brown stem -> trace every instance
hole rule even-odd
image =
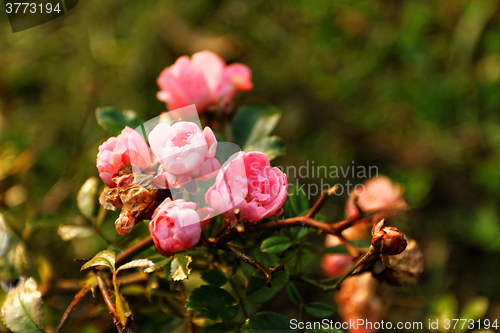
[[[328,198],[334,194],[337,190],[339,186],[335,186],[329,189],[325,190],[324,190],[309,212],[306,216],[309,217],[314,217],[314,216],[323,206]]]
[[[280,265],[274,268],[269,268],[265,266],[243,253],[233,248],[226,244],[225,244],[220,248],[230,253],[241,260],[255,268],[260,271],[265,275],[266,279],[266,284],[269,288],[271,285],[271,279],[273,274],[284,269],[284,265]]]
[[[107,290],[108,290],[103,278],[99,270],[95,269],[95,273],[97,278],[98,284],[100,290],[106,305],[107,306],[109,311],[113,316],[116,320],[117,316],[117,315],[115,307]]]
[[[126,249],[118,255],[116,259],[116,263],[119,263],[132,256],[148,248],[152,245],[153,245],[153,240],[151,236],[149,236],[132,246]]]
[[[76,294],[73,300],[65,312],[59,324],[55,330],[54,333],[58,333],[62,328],[66,322],[72,312],[79,301],[87,294],[89,290],[91,290],[92,286],[91,284],[87,284]]]

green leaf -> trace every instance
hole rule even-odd
[[[303,301],[301,296],[297,289],[293,283],[288,283],[286,286],[286,291],[289,298],[295,305],[298,305],[303,304]]]
[[[148,259],[136,259],[138,260],[133,260],[125,264],[120,266],[116,271],[117,272],[121,270],[135,268],[146,268],[151,267],[155,265],[154,262]]]
[[[285,269],[274,274],[271,283],[271,287],[267,287],[265,283],[266,281],[264,275],[258,271],[253,274],[249,281],[248,287],[246,292],[247,298],[250,302],[255,303],[263,303],[268,301],[272,299],[280,293],[285,287],[289,277],[289,272]]]
[[[291,329],[290,324],[290,318],[274,312],[262,312],[254,315],[242,326],[240,331],[243,333],[280,333],[297,332],[297,330]]]
[[[269,253],[279,253],[284,251],[288,249],[292,244],[292,240],[289,238],[285,236],[277,236],[266,239],[262,243],[260,249],[262,252]]]
[[[309,201],[305,192],[305,190],[297,186],[295,192],[290,194],[289,195],[288,197],[290,200],[291,205],[293,210],[295,214],[295,216],[300,215],[310,210],[309,203]]]
[[[166,257],[160,256],[154,256],[156,257],[151,257],[150,260],[154,262],[154,265],[146,268],[144,270],[145,273],[150,273],[155,271],[158,269],[162,268],[171,263],[174,258],[172,257],[164,258]],[[159,259],[159,260],[157,259],[158,257]]]
[[[96,118],[99,125],[103,128],[109,132],[114,135],[119,135],[126,126],[135,129],[143,124],[143,121],[139,119],[137,115],[134,111],[130,110],[119,111],[118,109],[111,107],[101,107],[96,109]]]
[[[313,302],[306,305],[305,306],[305,311],[309,314],[316,317],[321,318],[325,318],[330,316],[334,313],[334,309],[329,305],[324,303],[317,302]]]
[[[271,160],[272,160],[279,156],[285,155],[286,152],[285,145],[282,139],[276,136],[267,136],[269,137],[264,137],[258,141],[253,143],[245,148],[245,151],[258,151],[262,152]]]
[[[111,268],[114,273],[115,269],[115,266],[116,256],[115,252],[108,250],[104,250],[95,255],[94,257],[82,266],[81,270],[87,269],[94,266],[106,266]]]
[[[93,216],[95,209],[96,205],[98,188],[99,184],[97,177],[93,176],[86,181],[80,189],[77,196],[77,201],[78,207],[83,215],[89,219]]]
[[[489,300],[485,297],[476,297],[469,301],[464,307],[460,314],[459,319],[465,319],[470,320],[468,319],[476,320],[484,317],[489,306]],[[469,331],[466,325],[463,329],[461,324],[459,328],[457,324],[456,332],[459,333]]]
[[[44,327],[41,294],[37,289],[36,281],[32,278],[28,278],[25,282],[20,282],[18,286],[10,290],[6,297],[1,309],[2,322],[13,332],[18,333],[44,332],[43,327]]]
[[[174,258],[171,264],[171,267],[170,272],[171,276],[174,281],[180,281],[188,278],[189,275],[191,271],[191,268],[189,268],[189,264],[192,262],[192,258],[189,256],[181,255],[181,256]]]
[[[94,230],[90,227],[83,226],[65,225],[61,225],[60,227],[59,225],[57,232],[60,237],[63,241],[67,241],[71,240],[75,238],[84,238],[89,237],[95,235],[95,234]]]
[[[272,106],[260,104],[249,104],[239,108],[234,118],[232,126],[233,130],[233,137],[234,143],[240,146],[244,150],[249,146],[270,134],[277,124],[280,118],[281,114],[280,110]]]
[[[220,272],[216,270],[206,270],[208,271],[203,271],[201,274],[201,279],[208,283],[208,284],[213,286],[216,287],[221,287],[226,284],[227,280],[227,278]]]
[[[217,321],[229,321],[236,316],[239,310],[239,306],[236,301],[230,293],[223,289],[207,285],[202,285],[191,293],[187,300],[186,307],[189,310],[199,311],[210,319]]]

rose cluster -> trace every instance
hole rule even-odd
[[[260,152],[239,152],[232,155],[222,166],[215,156],[217,151],[217,141],[212,130],[208,126],[202,131],[196,123],[180,121],[172,125],[160,123],[149,133],[150,148],[139,134],[127,126],[120,135],[111,138],[99,147],[97,158],[97,168],[102,179],[109,188],[119,188],[120,193],[127,192],[129,187],[137,187],[137,183],[148,177],[152,180],[146,188],[180,190],[184,189],[192,194],[198,192],[197,182],[215,178],[215,183],[204,193],[204,202],[194,202],[181,199],[173,200],[169,197],[159,204],[152,214],[149,229],[156,246],[162,255],[169,256],[174,252],[184,250],[198,244],[203,229],[215,214],[221,215],[230,220],[235,218],[235,210],[239,211],[241,221],[245,223],[256,223],[266,218],[280,215],[287,195],[287,176],[277,168],[271,167],[267,156]],[[120,227],[124,225],[128,215],[119,217]],[[123,194],[119,202],[123,204]]]
[[[287,179],[285,174],[278,169],[270,166],[269,159],[262,152],[237,152],[221,165],[216,157],[218,144],[216,137],[210,127],[201,128],[195,123],[181,120],[172,124],[160,122],[148,135],[149,146],[139,133],[127,126],[118,137],[112,137],[100,146],[97,158],[97,167],[101,178],[109,189],[101,199],[101,203],[108,209],[121,208],[121,213],[115,224],[118,232],[122,234],[129,233],[134,224],[144,219],[151,219],[149,230],[156,246],[163,256],[195,246],[199,241],[203,229],[214,215],[222,215],[229,224],[236,220],[235,211],[239,212],[239,219],[244,223],[256,223],[266,218],[280,215],[287,196]],[[202,51],[194,54],[191,58],[184,56],[162,72],[157,80],[160,90],[157,95],[160,100],[165,102],[170,111],[194,104],[198,112],[211,111],[230,111],[232,99],[237,92],[249,90],[253,87],[250,69],[242,64],[227,65],[219,56],[209,51]],[[201,195],[195,195],[202,190],[197,183],[211,180],[215,183]],[[181,196],[184,191],[188,193],[190,201]],[[183,198],[176,199],[174,193]]]

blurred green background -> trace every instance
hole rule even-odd
[[[81,277],[75,257],[88,258],[103,246],[102,240],[62,242],[56,232],[58,224],[81,223],[75,200],[79,188],[88,177],[98,174],[94,164],[98,146],[109,136],[95,121],[94,109],[108,105],[135,110],[144,119],[151,119],[167,108],[155,98],[157,75],[179,56],[209,48],[230,62],[242,62],[252,68],[254,89],[238,97],[237,104],[255,101],[269,102],[281,108],[283,116],[276,132],[286,143],[287,155],[274,161],[275,165],[302,167],[308,160],[324,166],[372,165],[406,187],[405,197],[413,208],[406,217],[397,221],[398,227],[421,244],[426,260],[426,270],[419,285],[401,289],[399,300],[389,311],[387,320],[424,320],[455,308],[462,309],[479,295],[489,299],[488,318],[500,318],[500,259],[500,0],[447,0],[265,1],[222,0],[218,1],[109,1],[85,0],[61,18],[13,35],[6,14],[0,10],[0,210],[6,217],[7,223],[53,266],[53,280]],[[345,196],[330,201],[324,211],[330,221],[341,220]],[[63,311],[70,297],[45,305]],[[321,178],[300,179],[300,183],[321,183]],[[333,184],[344,179],[322,179]]]

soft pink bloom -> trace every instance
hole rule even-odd
[[[206,50],[193,54],[191,58],[184,56],[179,57],[173,65],[164,69],[161,73],[157,80],[160,90],[157,94],[157,98],[166,103],[169,109],[172,110],[189,105],[195,104],[199,112],[202,112],[210,106],[218,104],[223,105],[230,104],[232,99],[237,92],[250,90],[253,86],[251,79],[251,70],[245,65],[237,63],[229,65],[226,65],[225,61],[216,54]]]
[[[97,167],[101,178],[106,185],[111,188],[116,187],[118,179],[112,179],[118,175],[123,166],[128,163],[131,163],[135,170],[151,167],[154,163],[150,150],[142,136],[134,130],[129,127],[125,127],[120,135],[110,138],[99,147],[99,152],[97,156]]]
[[[353,264],[352,260],[350,256],[345,254],[328,254],[323,257],[321,263],[321,267],[323,271],[326,276],[332,278],[339,277],[347,273]]]
[[[379,176],[368,179],[364,184],[364,191],[358,189],[359,195],[352,191],[346,204],[345,213],[347,218],[353,217],[359,215],[359,213],[354,203],[355,198],[357,197],[357,204],[361,210],[366,212],[387,209],[396,204],[401,200],[404,200],[401,198],[403,190],[400,185],[394,183],[387,177],[383,176]]]
[[[194,123],[181,121],[171,125],[164,123],[160,123],[153,129],[149,135],[149,141],[153,152],[161,164],[158,174],[161,177],[155,183],[161,187],[161,182],[166,183],[167,187],[179,188],[192,180],[207,180],[215,176],[220,167],[219,161],[214,157],[217,149],[217,141],[213,132],[208,126],[202,131],[198,125]]]
[[[263,219],[273,216],[279,216],[282,212],[282,208],[287,196],[287,177],[282,171],[275,167],[271,167],[269,160],[266,155],[260,152],[239,152],[230,157],[221,168],[214,184],[206,193],[205,199],[209,206],[213,208],[216,212],[226,217],[233,217],[235,208],[240,210],[240,216],[244,221],[255,223]]]
[[[155,244],[160,254],[167,257],[171,256],[173,252],[181,251],[192,247],[197,244],[200,239],[202,230],[210,220],[211,213],[205,208],[197,211],[195,203],[182,200],[177,200],[173,201],[167,197],[157,208],[153,214],[149,226],[149,230]]]

